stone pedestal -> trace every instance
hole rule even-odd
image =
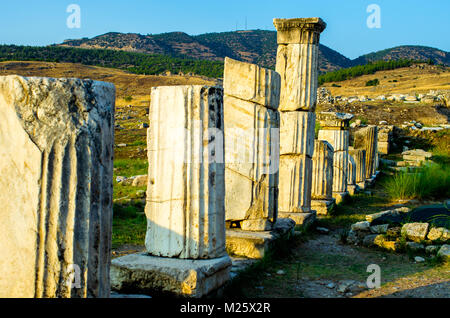
[[[146,247],[148,254],[130,255],[114,260],[115,272],[113,271],[115,290],[122,291],[127,286],[142,285],[147,289],[172,293],[188,297],[201,297],[223,285],[229,278],[229,268],[231,264],[225,250],[225,215],[224,142],[220,132],[223,128],[223,88],[206,86],[173,86],[152,88],[149,117],[151,126],[148,130],[148,149],[149,167],[146,210],[147,222]]]
[[[332,196],[333,176],[333,163],[334,149],[328,142],[320,140],[315,140],[314,154],[312,159],[313,161],[312,180],[311,203],[311,208],[317,211],[317,215],[327,215],[333,207],[335,202]]]
[[[224,95],[225,159],[226,164],[225,177],[226,190],[225,203],[225,212],[227,224],[239,223],[242,229],[252,231],[265,231],[270,230],[276,220],[277,210],[279,151],[279,134],[280,120],[278,111],[280,84],[280,76],[275,72],[253,64],[245,63],[225,58]]]
[[[349,153],[348,158],[348,165],[347,184],[347,190],[351,196],[355,194],[357,190],[356,183],[356,163],[354,158]]]
[[[240,229],[226,229],[226,248],[230,255],[239,256],[254,259],[262,259],[266,253],[273,248],[279,238],[288,238],[292,235],[296,222],[289,218],[278,218],[272,229],[269,231],[261,231],[257,232],[253,231],[247,231]]]
[[[354,146],[355,149],[362,149],[366,150],[366,179],[370,179],[375,174],[376,170],[377,143],[377,126],[372,125],[359,130],[355,133]]]
[[[316,109],[318,69],[318,57],[320,33],[325,29],[326,25],[320,18],[306,18],[302,19],[274,19],[274,24],[278,32],[277,39],[278,45],[276,70],[281,76],[280,109],[280,164],[279,217],[290,217],[300,224],[308,224],[315,214],[311,209],[312,159],[314,151],[315,107]]]
[[[366,161],[366,151],[362,149],[354,149],[352,146],[349,151],[349,155],[351,155],[354,160],[355,164],[355,182],[359,189],[365,189],[366,185],[366,177],[365,179],[366,171],[365,167]]]
[[[109,273],[111,246],[115,89],[112,84],[88,80],[7,76],[0,78],[0,171],[3,177],[0,181],[0,200],[2,207],[0,214],[0,297],[15,298],[64,298],[109,297],[110,291]]]
[[[151,296],[178,296],[193,298],[199,298],[216,290],[223,285],[229,280],[232,261],[228,255],[212,259],[192,260],[151,256],[145,253],[139,254],[132,254],[118,258],[113,260],[111,266],[111,286],[112,290],[122,293],[132,293],[147,294]]]
[[[318,135],[318,140],[324,140],[330,143],[334,149],[333,164],[334,167],[333,172],[333,196],[336,200],[336,203],[340,203],[348,193],[347,188],[348,162],[349,136],[349,122],[353,117],[353,115],[349,114],[329,112],[321,112],[319,117],[321,128]]]

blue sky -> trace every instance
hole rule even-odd
[[[167,0],[163,1],[147,0],[41,0],[3,1],[0,16],[0,44],[35,45],[45,45],[62,42],[64,39],[96,36],[110,31],[142,34],[181,31],[191,34],[230,31],[237,29],[245,29],[245,20],[249,29],[263,29],[274,30],[272,18],[314,17],[319,15],[329,25],[322,35],[320,42],[352,59],[370,52],[405,44],[430,46],[450,51],[450,0],[369,0],[230,0],[226,1],[208,0]],[[69,14],[65,9],[71,4],[78,4],[81,9],[81,29],[69,29],[65,23]],[[368,28],[366,22],[368,15],[366,9],[369,4],[378,4],[381,10],[381,28]]]

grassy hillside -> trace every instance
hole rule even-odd
[[[86,49],[63,47],[39,47],[6,45],[0,45],[0,61],[33,61],[56,62],[63,62],[123,69],[136,74],[157,75],[168,71],[174,74],[182,73],[186,74],[190,73],[204,76],[217,78],[223,76],[223,63],[214,61],[185,59],[155,54],[135,53],[115,50],[101,49]]]
[[[330,90],[333,95],[349,96],[364,95],[371,97],[376,97],[380,95],[385,95],[397,93],[408,93],[412,94],[427,93],[431,90],[450,90],[450,68],[440,66],[424,64],[413,64],[408,67],[404,67],[392,70],[382,70],[375,73],[361,76],[343,81],[325,83],[323,86]],[[379,84],[376,86],[366,86],[367,82],[378,79]]]

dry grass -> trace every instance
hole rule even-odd
[[[115,84],[117,92],[117,105],[120,106],[131,104],[124,99],[130,96],[141,105],[144,102],[149,102],[150,87],[158,86],[187,85],[214,84],[214,80],[198,76],[180,76],[176,75],[170,76],[148,75],[137,75],[116,69],[82,65],[83,64],[63,63],[39,62],[24,62],[9,61],[5,62],[0,62],[0,75],[42,76],[43,77],[90,79],[109,82]]]
[[[366,75],[352,79],[340,82],[333,82],[322,85],[330,90],[333,96],[342,95],[340,96],[366,95],[372,98],[382,95],[386,95],[396,93],[407,93],[412,94],[427,93],[431,90],[446,90],[450,89],[450,68],[442,68],[435,66],[424,65],[424,70],[414,65],[411,67],[400,68],[395,70],[381,71],[371,75]],[[373,86],[367,87],[366,82],[374,79],[378,79],[380,83],[378,86]],[[333,83],[342,87],[332,87]]]

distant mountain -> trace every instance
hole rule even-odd
[[[438,64],[450,65],[450,53],[435,48],[422,46],[416,46],[407,45],[403,46],[399,46],[371,53],[361,56],[351,62],[355,65],[362,65],[372,61],[381,60],[397,60],[402,59],[417,60],[421,60],[426,61],[431,60]]]
[[[227,56],[271,68],[275,68],[277,45],[275,31],[259,30],[242,31],[215,33],[210,33],[192,36],[182,32],[176,32],[144,35],[131,33],[126,34],[114,32],[109,33],[92,38],[86,38],[74,40],[67,40],[57,46],[85,48],[98,48],[155,54],[162,54],[170,56],[204,60],[221,61]],[[321,73],[332,71],[357,65],[361,65],[371,61],[380,60],[402,59],[421,60],[432,60],[436,63],[450,65],[450,53],[434,48],[419,46],[401,46],[368,54],[352,60],[324,45],[320,45],[319,52],[319,68]]]
[[[58,46],[85,48],[101,48],[145,53],[169,55],[175,57],[180,57],[221,61],[227,56],[233,58],[262,65],[271,68],[275,67],[277,45],[275,31],[253,30],[249,31],[243,31],[216,33],[210,33],[194,36],[181,32],[175,32],[152,35],[128,34],[112,32],[92,38],[87,38],[65,41]],[[319,66],[321,73],[351,66],[351,60],[324,45],[320,45]]]

